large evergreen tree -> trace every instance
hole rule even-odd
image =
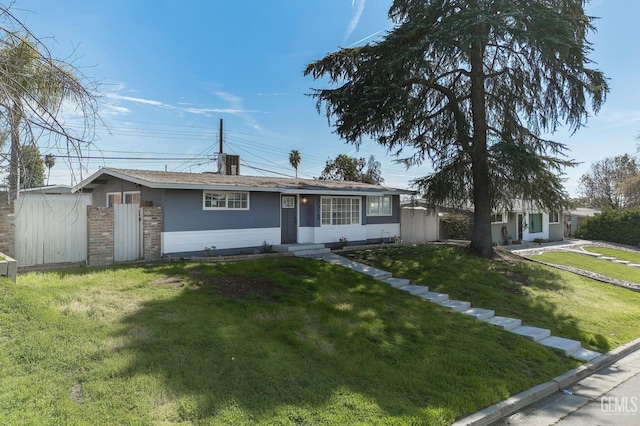
[[[334,88],[314,90],[319,112],[324,104],[328,118],[333,118],[337,134],[350,143],[359,144],[362,138],[368,136],[387,148],[409,167],[429,160],[435,172],[414,182],[431,204],[461,205],[470,202],[474,204],[474,224],[470,249],[484,256],[493,256],[490,221],[491,209],[509,204],[514,197],[528,199],[546,208],[558,208],[565,196],[560,175],[565,167],[575,164],[564,156],[565,146],[544,137],[565,122],[573,132],[585,123],[590,107],[597,113],[609,89],[602,73],[589,67],[587,33],[594,29],[591,18],[585,15],[583,0],[395,0],[388,13],[396,26],[380,41],[364,46],[342,49],[308,65],[304,74],[317,78],[328,77]]]

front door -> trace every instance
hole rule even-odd
[[[522,241],[523,235],[523,223],[524,221],[523,214],[518,214],[517,217],[517,228],[518,240]]]
[[[297,209],[296,196],[288,195],[281,195],[281,244],[289,244],[297,242]]]

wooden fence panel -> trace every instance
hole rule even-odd
[[[140,208],[138,204],[114,204],[114,262],[137,260],[142,257],[141,242],[142,242],[141,231]]]
[[[417,243],[431,241],[435,241],[439,239],[439,218],[436,212],[430,211],[422,207],[418,207],[408,208],[406,207],[401,209],[401,236],[403,242]]]
[[[92,202],[89,195],[52,195],[30,194],[21,196],[14,201],[15,222],[15,256],[19,266],[28,266],[46,264],[87,261],[87,221],[86,206]]]

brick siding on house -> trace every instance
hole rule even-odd
[[[161,242],[162,220],[162,211],[161,207],[142,207],[143,224],[143,260],[157,260],[161,258]]]
[[[101,207],[87,206],[88,222],[88,243],[87,264],[91,266],[102,266],[114,264],[114,209],[111,207]]]

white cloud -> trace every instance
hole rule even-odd
[[[366,0],[352,0],[352,6],[357,2],[356,6],[356,10],[354,15],[348,25],[345,33],[344,40],[346,42],[358,25],[366,4]]]
[[[100,114],[103,116],[122,116],[131,113],[130,109],[125,107],[108,103],[104,103],[100,104],[107,110],[101,110]]]
[[[190,114],[210,116],[212,114],[219,113],[236,115],[240,115],[252,113],[260,113],[263,111],[255,110],[246,110],[242,108],[243,99],[227,92],[219,91],[213,93],[224,101],[230,105],[226,108],[196,107],[193,103],[179,102],[175,105],[170,104],[155,100],[138,97],[126,96],[113,93],[104,94],[106,98],[116,101],[129,102],[161,108]],[[132,112],[130,109],[119,105],[103,103],[103,105],[110,110],[105,113],[108,115],[124,115]]]
[[[243,120],[246,125],[261,133],[263,130],[257,121],[251,114],[253,113],[260,112],[264,113],[263,111],[249,110],[245,110],[243,107],[243,99],[236,95],[220,90],[211,92],[216,96],[229,104],[225,112],[238,116]]]
[[[120,95],[116,94],[107,94],[106,97],[113,99],[121,100],[148,105],[155,106],[163,107],[171,109],[176,108],[172,106],[158,101],[147,99]]]

